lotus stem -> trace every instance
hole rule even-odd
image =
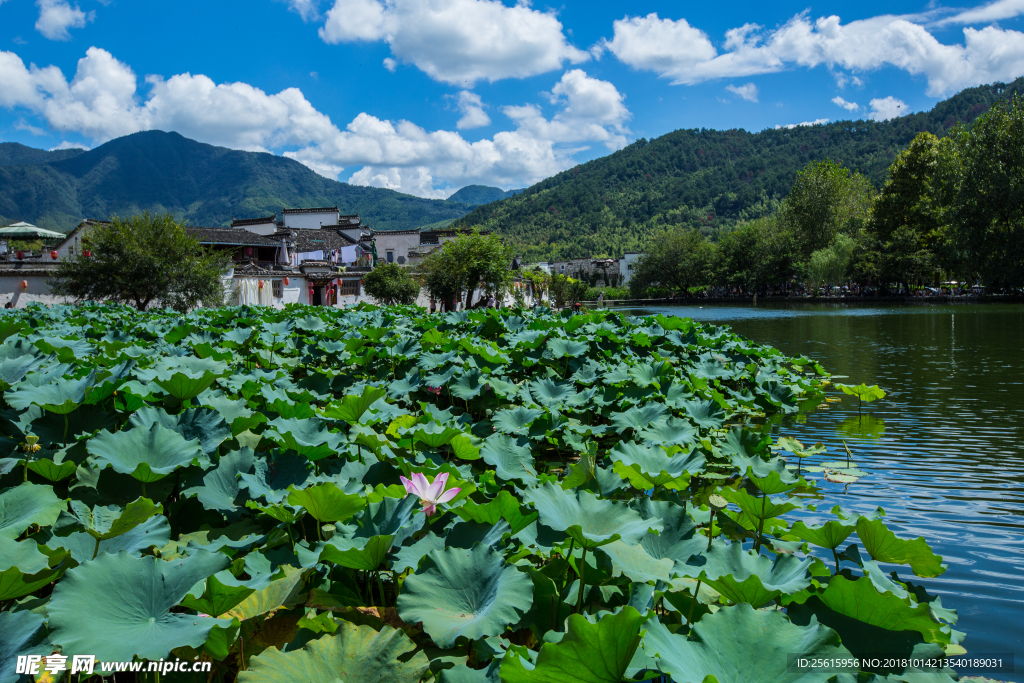
[[[758,527],[757,537],[755,541],[755,549],[758,553],[761,546],[761,540],[765,517],[764,518],[765,512],[767,495],[762,491],[762,509]]]
[[[68,419],[66,412],[63,417],[64,417],[63,445],[66,447],[67,445],[67,441]]]
[[[840,570],[840,561],[837,553],[835,548],[831,548],[834,557],[836,574],[838,574]]]
[[[687,620],[687,624],[691,626],[692,630],[692,619],[695,606],[698,600],[697,596],[698,596],[701,583],[701,579],[698,579],[694,593],[692,597],[690,607],[688,611]]]
[[[569,559],[571,558],[574,547],[574,539],[571,539],[570,548],[568,553],[566,556],[566,565],[563,572],[563,578],[560,593],[560,597],[565,591],[567,582],[569,567]]]
[[[579,572],[579,591],[578,595],[577,608],[576,612],[579,614],[582,613],[584,594],[584,589],[585,585],[584,581],[585,567],[585,561],[587,549],[584,545]]]
[[[380,575],[379,571],[375,572],[382,605],[381,606],[382,610],[387,610],[387,604],[385,591],[383,582]]]
[[[96,559],[100,545],[100,539],[98,536],[95,540],[95,544],[94,551],[92,558],[92,559]]]

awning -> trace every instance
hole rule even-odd
[[[23,238],[31,238],[48,239],[53,238],[60,239],[64,239],[67,235],[63,233],[42,229],[27,223],[19,222],[0,229],[0,239]]]

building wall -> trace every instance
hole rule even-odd
[[[263,236],[270,235],[277,231],[278,227],[276,222],[272,221],[270,222],[261,224],[240,226],[238,229],[243,229],[249,232]]]
[[[337,211],[325,211],[327,212],[305,213],[283,213],[284,226],[287,228],[308,229],[318,229],[323,225],[328,225],[332,226],[338,224],[340,213]]]
[[[48,282],[48,277],[41,275],[6,275],[0,275],[0,308],[4,307],[8,302],[13,301],[15,308],[22,308],[31,303],[36,302],[51,305],[71,303],[70,299],[52,294],[49,289]],[[27,289],[22,287],[23,280],[29,284]]]
[[[418,232],[401,234],[390,234],[383,232],[374,234],[378,259],[387,262],[387,251],[393,251],[394,261],[400,265],[407,265],[409,261],[409,252],[418,249],[420,237]],[[399,256],[406,262],[400,263]]]
[[[620,278],[620,286],[628,286],[631,276],[633,267],[637,259],[641,255],[638,253],[626,253],[623,258],[619,260]]]

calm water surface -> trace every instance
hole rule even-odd
[[[851,446],[858,467],[869,475],[848,487],[819,480],[827,496],[818,510],[829,510],[835,502],[862,513],[883,506],[887,525],[900,537],[924,536],[949,567],[936,579],[919,579],[900,566],[900,577],[922,584],[960,614],[956,628],[969,634],[963,644],[971,654],[1015,653],[1016,674],[990,674],[998,679],[1024,682],[1024,348],[1024,305],[902,305],[884,306],[795,305],[657,307],[627,312],[673,314],[728,327],[752,340],[773,345],[789,355],[809,355],[846,383],[878,384],[888,392],[886,398],[865,406],[865,418],[858,418],[856,397],[843,396],[843,401],[805,416],[807,421],[789,420],[773,427],[773,436],[793,435],[806,444],[822,441],[828,448],[825,460],[844,458],[843,439]]]

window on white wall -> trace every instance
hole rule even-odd
[[[393,263],[394,261],[394,251],[392,250],[387,250],[386,253],[386,259],[388,263]]]
[[[273,297],[278,298],[283,298],[283,285],[282,280],[276,279],[272,281],[272,291]]]

